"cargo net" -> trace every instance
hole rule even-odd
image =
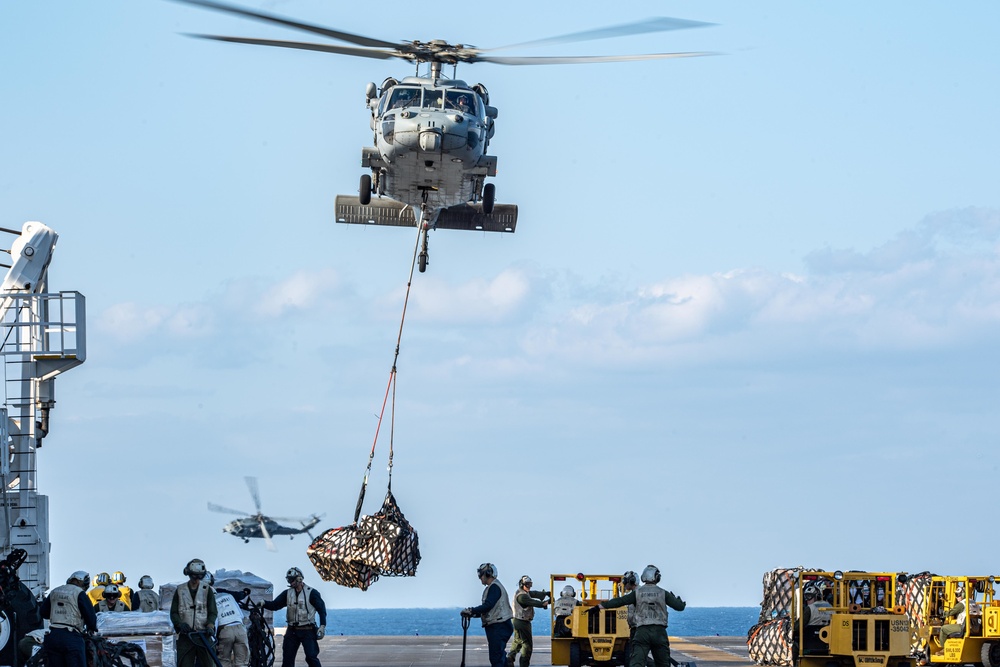
[[[906,582],[897,587],[897,605],[902,605],[908,618],[911,630],[910,643],[912,656],[922,653],[924,641],[919,634],[920,630],[928,625],[929,619],[925,618],[924,612],[930,589],[932,574],[928,572],[924,572],[909,577]]]
[[[749,657],[758,665],[765,665],[788,666],[792,664],[792,636],[791,619],[787,615],[773,620],[756,624],[748,632],[747,642],[749,651]]]
[[[374,514],[360,517],[355,524],[328,530],[314,540],[307,550],[308,557],[324,581],[333,581],[343,586],[365,590],[381,576],[415,576],[420,557],[417,534],[401,512],[391,491],[389,491],[380,510]]]
[[[796,579],[799,573],[819,570],[800,567],[794,568],[778,568],[765,573],[762,580],[763,596],[758,623],[748,631],[747,642],[750,658],[758,665],[788,666],[792,664],[791,616],[794,599]]]

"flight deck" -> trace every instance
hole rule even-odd
[[[462,659],[462,636],[326,636],[320,643],[320,661],[324,667],[426,667],[448,665],[460,666]],[[749,667],[753,665],[748,656],[746,637],[671,637],[671,655],[680,662],[692,661],[699,667]],[[465,663],[467,667],[489,667],[489,661],[485,637],[478,636],[467,639]],[[536,637],[531,662],[532,666],[543,667],[551,664],[551,645],[549,637]],[[275,636],[276,652],[275,663],[279,666],[281,659],[281,640],[277,635],[282,631],[278,628]],[[304,654],[299,650],[295,667],[305,666]]]

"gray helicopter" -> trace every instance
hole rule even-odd
[[[288,535],[292,536],[303,533],[313,537],[309,531],[320,522],[321,517],[314,514],[305,519],[281,517],[270,517],[262,514],[258,483],[256,478],[247,476],[245,480],[255,505],[256,513],[254,514],[225,507],[209,502],[208,509],[215,512],[240,515],[245,518],[232,519],[222,530],[225,532],[240,538],[249,543],[250,538],[263,538],[269,551],[277,551],[271,537],[275,535]],[[302,527],[287,526],[277,523],[281,521],[298,521]]]
[[[362,165],[371,171],[362,175],[358,196],[337,195],[335,209],[337,222],[420,228],[419,272],[425,272],[428,258],[427,232],[431,229],[456,229],[514,233],[517,221],[517,205],[496,203],[496,186],[485,179],[496,175],[497,157],[487,153],[498,113],[485,86],[442,76],[442,65],[452,65],[456,75],[458,63],[491,63],[503,65],[537,65],[618,62],[714,55],[706,52],[690,52],[603,56],[509,57],[491,54],[502,49],[584,41],[629,35],[709,26],[714,24],[666,17],[552,37],[488,50],[439,40],[391,42],[323,27],[211,0],[175,0],[315,34],[356,46],[199,34],[190,36],[220,41],[316,51],[382,60],[396,58],[414,63],[417,75],[400,79],[389,77],[379,87],[369,82],[365,93],[375,145],[362,149]],[[420,76],[420,64],[429,64],[428,74]]]

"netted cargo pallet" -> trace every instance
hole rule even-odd
[[[922,649],[923,641],[918,634],[920,629],[926,627],[929,623],[929,619],[925,618],[924,613],[926,599],[929,594],[932,575],[929,571],[909,576],[906,582],[900,585],[897,590],[897,604],[903,607],[910,623],[911,633],[911,655],[917,655]]]
[[[307,555],[323,580],[335,582],[343,586],[365,590],[381,576],[415,576],[420,557],[417,533],[405,518],[390,490],[380,510],[374,514],[363,516],[354,524],[329,530],[316,538],[307,550]]]
[[[791,618],[784,616],[773,620],[756,624],[749,630],[747,640],[750,659],[759,665],[788,666],[792,664],[792,637]]]

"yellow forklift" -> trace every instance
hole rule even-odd
[[[585,665],[626,665],[625,649],[630,636],[626,608],[607,609],[597,613],[588,613],[601,602],[622,595],[621,575],[577,574],[550,574],[550,588],[553,603],[550,607],[551,615],[551,664],[578,667]],[[573,588],[573,595],[563,595],[569,588]],[[569,613],[556,613],[562,610]]]
[[[807,570],[797,569],[774,571],[782,575],[776,579],[765,577],[765,603],[762,607],[762,619],[748,633],[748,646],[751,658],[759,665],[776,665],[798,667],[915,667],[916,660],[911,654],[910,623],[904,608],[897,600],[897,585],[906,582],[906,574]]]
[[[919,642],[917,654],[922,664],[981,664],[985,667],[1000,667],[1000,600],[995,599],[994,576],[931,576],[924,589],[918,610],[911,609],[910,613]],[[959,601],[963,604],[960,612],[947,618],[946,613],[955,610]],[[940,643],[944,627],[944,644]]]

